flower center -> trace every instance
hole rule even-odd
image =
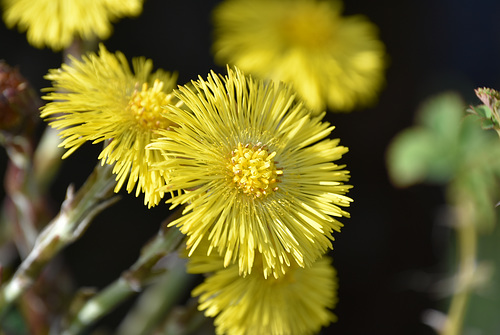
[[[142,90],[135,89],[129,103],[128,108],[131,112],[136,122],[143,127],[147,129],[166,129],[174,124],[162,115],[163,109],[162,107],[168,104],[170,100],[170,95],[163,92],[164,83],[160,80],[156,79],[152,87],[148,87],[147,83],[142,84]]]
[[[239,143],[236,149],[231,152],[232,156],[230,164],[228,166],[233,181],[236,185],[243,193],[256,198],[264,197],[278,190],[277,182],[279,182],[278,178],[283,175],[282,169],[276,168],[274,159],[276,152],[269,153],[263,144],[259,142],[256,145]]]
[[[336,24],[331,14],[331,10],[329,10],[323,6],[319,6],[314,3],[301,5],[282,19],[280,27],[282,34],[290,44],[300,46],[311,48],[319,48],[324,47],[327,42],[332,39],[335,30]]]

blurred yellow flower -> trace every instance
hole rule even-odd
[[[72,57],[70,65],[64,63],[61,69],[52,69],[45,78],[53,82],[53,86],[44,90],[51,92],[43,99],[52,101],[42,108],[41,117],[48,120],[53,128],[61,129],[60,136],[65,139],[60,145],[69,149],[62,158],[67,157],[87,141],[98,143],[108,139],[110,141],[100,154],[98,158],[102,160],[102,164],[114,164],[113,173],[117,174],[117,185],[114,191],[118,192],[128,178],[127,191],[131,193],[137,182],[136,197],[142,190],[145,194],[145,204],[156,205],[163,196],[163,191],[158,189],[166,184],[166,176],[162,171],[150,169],[149,163],[165,159],[158,152],[146,151],[145,146],[158,136],[155,131],[159,129],[167,129],[174,124],[160,114],[164,113],[163,106],[176,101],[175,97],[170,94],[176,84],[176,75],[160,70],[152,74],[153,62],[144,58],[136,58],[132,61],[135,74],[131,70],[124,55],[119,52],[112,54],[101,44],[99,54],[89,53],[80,61]]]
[[[308,105],[317,113],[328,108],[334,111],[348,111],[374,102],[384,82],[385,48],[377,36],[377,27],[362,16],[341,17],[341,1],[293,0],[225,0],[214,10],[215,39],[214,46],[215,58],[218,63],[235,65],[247,73],[266,79],[280,80],[291,83]]]
[[[342,225],[335,217],[350,216],[340,206],[348,206],[352,200],[345,195],[352,186],[342,184],[349,179],[349,172],[333,163],[349,150],[345,147],[338,146],[339,140],[326,139],[334,127],[320,121],[324,114],[311,119],[309,111],[296,101],[292,90],[284,84],[256,81],[240,72],[228,69],[228,77],[217,76],[213,71],[206,81],[201,78],[190,86],[179,87],[175,94],[184,103],[183,108],[168,105],[169,119],[177,125],[153,143],[147,148],[161,150],[166,158],[158,167],[170,172],[169,191],[186,191],[167,201],[174,205],[187,204],[184,215],[170,224],[178,226],[183,233],[188,235],[187,244],[191,254],[205,237],[210,240],[209,254],[214,250],[224,257],[225,266],[237,262],[242,275],[250,274],[257,251],[263,255],[263,270],[266,277],[271,274],[278,278],[293,261],[302,267],[309,266],[328,249],[332,247],[333,231],[339,231]]]
[[[323,257],[315,262],[309,267],[303,268],[293,265],[285,275],[277,279],[272,277],[266,279],[259,270],[245,277],[238,276],[238,266],[234,265],[222,269],[222,262],[219,262],[219,269],[205,279],[203,283],[196,287],[192,292],[192,296],[199,296],[199,309],[204,310],[207,317],[215,317],[214,322],[217,334],[239,335],[305,335],[317,333],[322,326],[327,326],[331,321],[336,321],[336,317],[330,310],[337,303],[337,283],[335,270],[331,265],[331,258]],[[189,262],[204,262],[195,256],[190,258]],[[192,268],[190,273],[201,273]]]
[[[47,46],[57,51],[69,46],[76,36],[86,40],[96,37],[103,39],[108,38],[112,32],[111,21],[126,16],[138,16],[142,10],[143,0],[94,0],[90,1],[82,0],[1,0],[4,9],[3,18],[7,26],[11,28],[17,25],[20,31],[27,31],[27,38],[30,44],[39,48]]]

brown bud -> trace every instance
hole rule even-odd
[[[6,62],[0,59],[0,132],[7,133],[11,135],[17,135],[21,133],[28,133],[32,131],[39,118],[39,109],[41,102],[34,90],[28,82],[20,73],[18,69],[10,67]]]

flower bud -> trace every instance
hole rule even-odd
[[[22,133],[28,134],[32,131],[38,119],[39,112],[38,108],[42,105],[39,98],[27,80],[22,76],[17,68],[12,68],[4,61],[0,59],[0,132],[4,134],[14,135],[18,135]]]

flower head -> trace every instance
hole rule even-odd
[[[124,55],[119,52],[111,54],[101,44],[99,54],[90,53],[80,61],[72,57],[71,65],[63,64],[61,69],[52,69],[45,78],[53,82],[53,87],[47,89],[50,93],[42,98],[52,101],[42,108],[41,116],[48,119],[50,126],[60,130],[60,136],[65,139],[60,145],[69,149],[62,158],[67,157],[87,141],[95,143],[109,140],[109,144],[103,149],[99,156],[103,164],[114,164],[113,173],[117,174],[117,184],[115,191],[120,190],[128,178],[126,189],[130,193],[138,182],[136,195],[143,191],[145,195],[145,204],[156,205],[164,194],[157,189],[166,184],[166,176],[162,171],[150,169],[149,162],[156,162],[164,159],[158,152],[146,151],[145,146],[158,136],[155,131],[159,129],[169,129],[173,124],[169,119],[162,116],[164,104],[175,103],[175,97],[171,93],[176,83],[176,76],[161,70],[152,73],[153,62],[144,58],[133,59],[133,74]]]
[[[343,225],[334,217],[349,216],[340,206],[349,206],[351,199],[344,195],[351,186],[342,184],[349,179],[349,172],[333,162],[349,150],[338,145],[339,140],[325,139],[334,127],[320,121],[322,115],[311,118],[308,110],[296,101],[291,89],[285,85],[256,81],[238,71],[229,70],[228,77],[219,77],[213,71],[206,81],[201,78],[190,86],[181,87],[175,94],[184,104],[182,108],[171,106],[167,107],[169,119],[178,125],[147,148],[161,150],[167,158],[157,166],[170,172],[169,191],[186,191],[168,201],[175,205],[187,204],[184,215],[170,224],[180,226],[181,231],[189,236],[187,243],[192,252],[205,237],[209,239],[208,255],[214,250],[224,257],[225,266],[238,261],[240,272],[245,275],[251,272],[256,252],[262,254],[264,276],[271,274],[277,277],[284,273],[292,261],[303,267],[311,264],[331,246],[332,233]]]
[[[192,292],[193,296],[199,296],[199,309],[204,310],[207,317],[215,317],[216,334],[243,335],[258,335],[265,334],[274,335],[293,334],[304,335],[317,333],[322,326],[327,326],[330,322],[335,321],[336,317],[329,309],[335,306],[337,299],[336,293],[337,289],[336,273],[329,257],[324,257],[314,262],[309,268],[302,268],[295,265],[283,276],[277,279],[272,277],[265,279],[261,272],[255,272],[245,277],[239,276],[237,266],[233,265],[227,268],[222,268],[222,261],[220,267]],[[198,260],[196,255],[191,257],[189,262],[203,262],[205,259]],[[199,271],[191,269],[191,274]]]
[[[365,105],[374,101],[383,82],[384,56],[384,45],[377,39],[377,27],[361,16],[341,17],[341,5],[340,1],[294,0],[225,0],[214,11],[215,36],[214,49],[216,61],[222,64],[228,63],[236,66],[249,73],[262,77],[291,83],[310,108],[317,112],[322,111],[326,107],[339,111],[348,111],[359,105]]]
[[[124,16],[136,16],[141,13],[143,0],[128,0],[124,1],[112,0],[94,0],[90,1],[82,0],[2,0],[4,11],[3,18],[7,26],[11,28],[17,25],[20,31],[27,31],[27,38],[30,44],[39,48],[47,46],[57,51],[70,45],[74,38],[90,39],[96,36],[101,39],[107,39],[112,31],[111,22]]]

